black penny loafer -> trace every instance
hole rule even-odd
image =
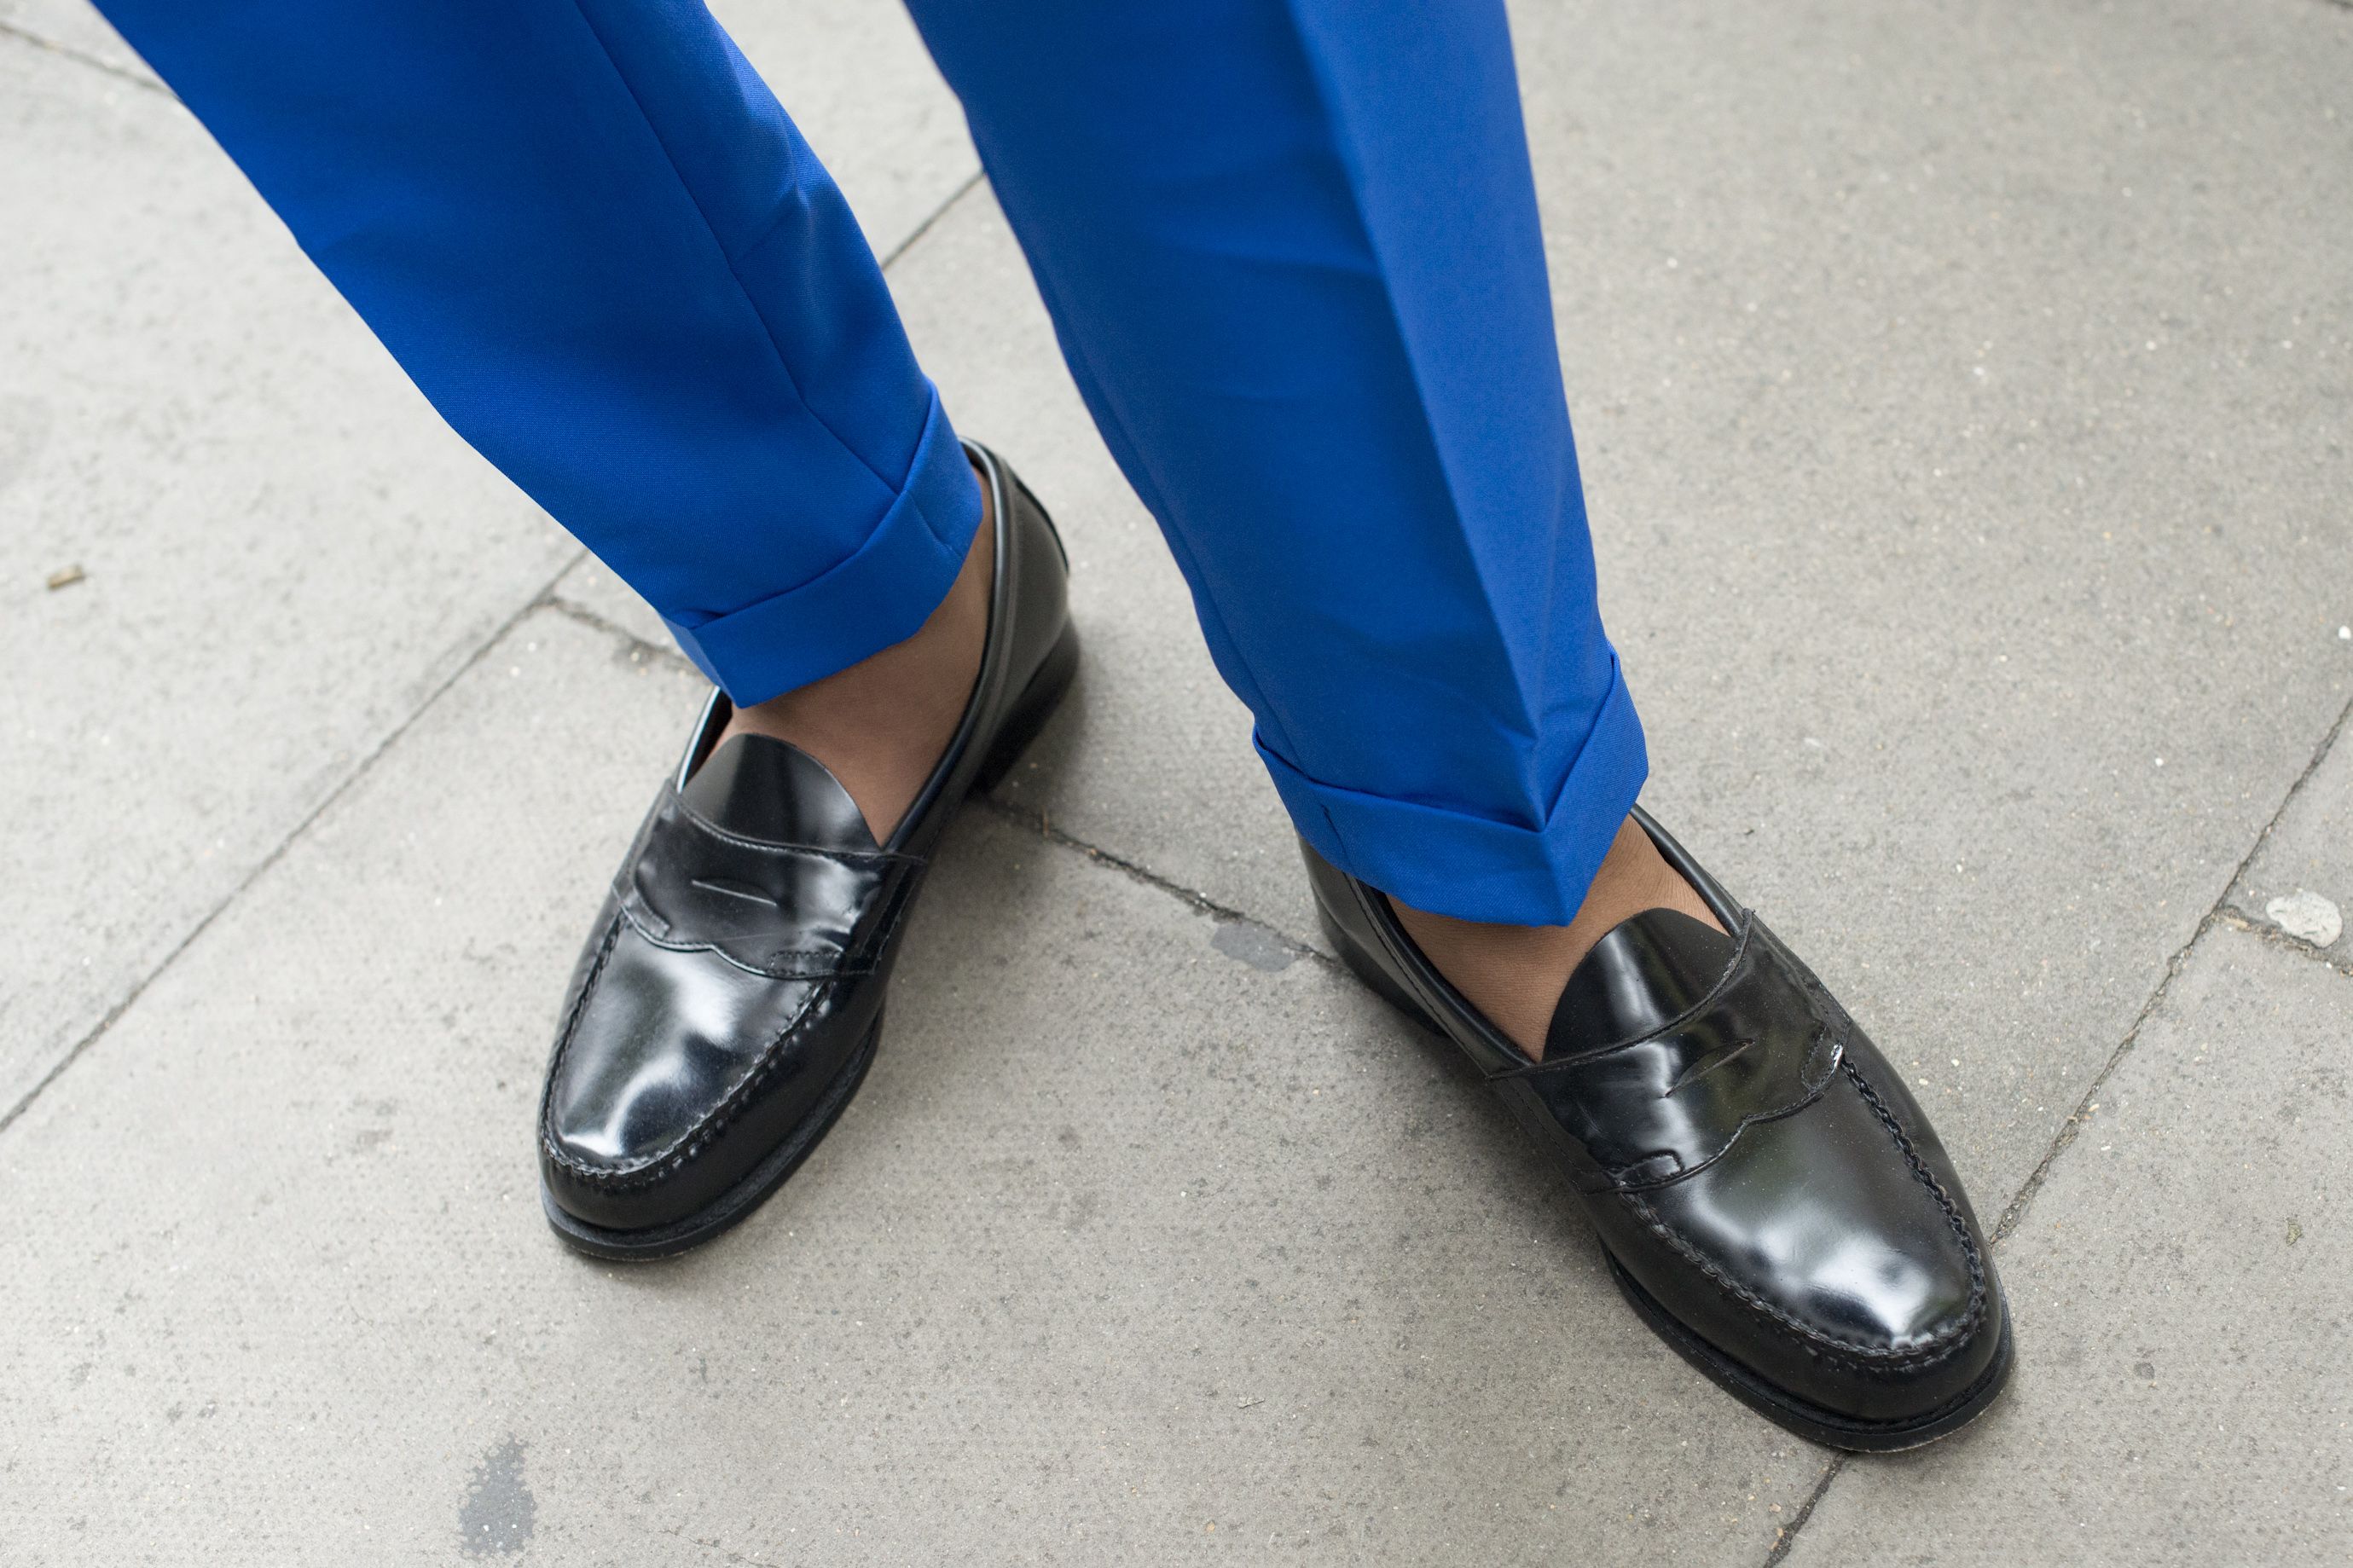
[[[1810,970],[1641,810],[1634,818],[1706,901],[1729,936],[1675,910],[1645,910],[1608,932],[1569,978],[1549,1028],[1544,1061],[1534,1065],[1428,963],[1382,895],[1303,848],[1325,932],[1348,966],[1395,1005],[1461,1046],[1569,1177],[1598,1232],[1617,1286],[1646,1323],[1690,1363],[1749,1406],[1802,1436],[1839,1448],[1878,1452],[1918,1446],[1951,1433],[1981,1414],[2001,1392],[2013,1363],[2008,1313],[1985,1239],[1945,1151],[1897,1074]]]
[[[713,748],[732,709],[714,692],[673,780],[665,784],[623,862],[569,986],[538,1121],[543,1198],[547,1220],[568,1244],[600,1258],[649,1259],[693,1247],[744,1217],[806,1159],[853,1095],[876,1050],[886,994],[908,912],[947,821],[966,794],[992,786],[1046,721],[1076,670],[1077,639],[1067,612],[1067,561],[1049,518],[1023,485],[988,451],[966,446],[994,505],[996,557],[990,626],[971,704],[944,757],[887,844],[877,844],[849,795],[815,758],[778,740],[744,735]]]

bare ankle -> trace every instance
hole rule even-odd
[[[942,602],[914,635],[843,670],[753,707],[737,710],[721,741],[753,732],[786,742],[814,757],[831,772],[855,801],[878,843],[886,841],[926,783],[962,721],[985,651],[994,570],[994,521],[984,486],[984,518],[958,575]]]
[[[1566,926],[1516,926],[1471,921],[1416,910],[1391,900],[1401,924],[1440,972],[1495,1026],[1534,1059],[1541,1059],[1546,1033],[1567,979],[1595,944],[1623,921],[1648,909],[1674,909],[1721,931],[1722,924],[1694,889],[1660,855],[1649,837],[1630,818],[1622,824],[1577,913]]]

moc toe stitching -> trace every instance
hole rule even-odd
[[[573,997],[561,1026],[543,1086],[539,1120],[543,1151],[568,1166],[568,1157],[554,1146],[553,1125],[554,1098],[581,1018],[614,950],[626,917],[617,908],[598,942],[596,955]]]
[[[557,1041],[543,1091],[543,1120],[546,1115],[548,1097],[589,998],[616,946],[624,918],[623,912],[617,909],[599,941],[596,956],[573,998],[559,1031]]]
[[[1856,1365],[1859,1370],[1910,1373],[1934,1367],[1969,1347],[1985,1321],[1988,1290],[1982,1256],[1963,1216],[1879,1096],[1851,1060],[1841,1063],[1845,1076],[1886,1131],[1915,1179],[1937,1205],[1959,1245],[1969,1277],[1969,1294],[1963,1312],[1951,1323],[1930,1333],[1883,1344],[1858,1342],[1822,1331],[1737,1281],[1668,1222],[1634,1191],[1620,1191],[1616,1195],[1640,1218],[1644,1229],[1683,1258],[1719,1290],[1816,1354]]]
[[[1920,1154],[1915,1143],[1883,1100],[1851,1058],[1841,1064],[1847,1078],[1886,1131],[1916,1180],[1935,1201],[1957,1241],[1969,1275],[1970,1285],[1968,1304],[1957,1324],[1936,1338],[1950,1334],[1957,1343],[1967,1343],[1985,1320],[1989,1290],[1983,1253],[1958,1205]]]

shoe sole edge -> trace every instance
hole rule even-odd
[[[1998,1342],[1992,1361],[1969,1387],[1945,1405],[1923,1415],[1900,1421],[1876,1422],[1841,1415],[1782,1390],[1694,1332],[1646,1290],[1604,1247],[1604,1257],[1618,1289],[1640,1319],[1684,1360],[1725,1392],[1767,1419],[1806,1439],[1848,1452],[1891,1453],[1922,1447],[1953,1435],[1985,1414],[2004,1392],[2014,1366],[2014,1342],[2007,1300],[2002,1303]]]

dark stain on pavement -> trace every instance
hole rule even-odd
[[[1227,921],[1219,922],[1212,934],[1211,946],[1219,952],[1266,973],[1279,972],[1288,967],[1298,956],[1290,945],[1267,929],[1245,921]]]
[[[523,1445],[512,1436],[489,1453],[474,1471],[459,1510],[460,1548],[468,1557],[480,1558],[520,1552],[530,1541],[534,1528],[536,1501],[523,1477]]]

